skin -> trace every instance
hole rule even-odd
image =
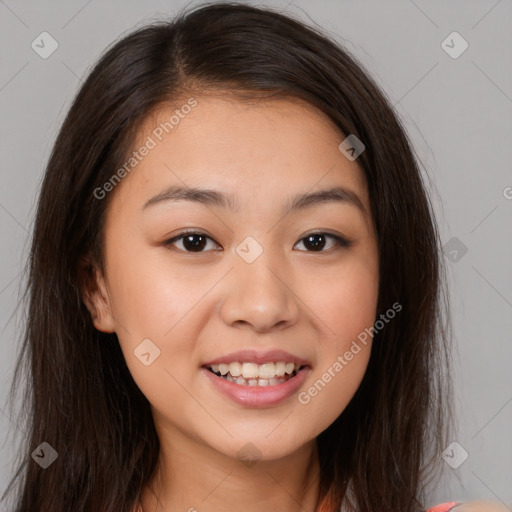
[[[510,512],[512,509],[512,505],[505,505],[498,503],[487,501],[473,501],[460,504],[453,508],[454,511],[459,512]]]
[[[197,95],[198,104],[110,193],[104,237],[106,261],[105,274],[97,273],[97,286],[87,299],[96,329],[117,333],[130,373],[150,403],[161,446],[161,458],[156,478],[140,499],[145,512],[170,510],[227,511],[236,507],[245,511],[313,511],[317,493],[318,456],[314,439],[340,415],[356,391],[366,371],[371,349],[371,338],[352,359],[306,406],[295,395],[276,406],[256,409],[239,405],[218,392],[200,370],[208,360],[242,349],[282,349],[308,360],[312,369],[298,392],[306,390],[348,349],[360,333],[375,323],[378,294],[378,248],[364,173],[356,161],[349,161],[337,147],[346,138],[320,110],[300,100],[275,100],[249,104],[226,96]],[[145,202],[172,184],[207,187],[233,194],[239,206],[235,212],[217,206],[186,202],[164,202],[142,209]],[[348,203],[328,202],[291,213],[285,209],[290,196],[336,186],[351,189],[360,199],[367,213]],[[202,252],[187,252],[182,239],[167,247],[162,243],[176,236],[187,227],[211,236]],[[314,230],[344,236],[353,243],[348,249],[328,237],[323,251],[314,251],[304,238]],[[160,349],[160,356],[147,367],[133,354],[137,346],[148,337]],[[261,255],[249,265],[234,250],[249,235],[264,249]],[[146,119],[136,146],[140,146],[159,122],[169,118],[176,106],[163,108]],[[251,442],[259,451],[259,460],[250,466],[239,460],[238,451]]]

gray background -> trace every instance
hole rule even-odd
[[[458,427],[455,439],[469,456],[456,470],[443,461],[446,471],[441,484],[431,493],[431,502],[482,498],[504,502],[512,509],[512,228],[511,116],[512,108],[512,4],[511,0],[454,1],[398,0],[388,1],[318,0],[314,2],[273,0],[258,4],[285,8],[307,22],[313,21],[341,42],[360,59],[392,101],[411,138],[428,176],[446,250],[456,347],[455,369]],[[37,194],[42,174],[58,129],[83,76],[112,41],[137,26],[175,13],[185,1],[60,1],[44,2],[0,0],[0,42],[2,48],[0,74],[1,137],[0,206],[0,327],[2,347],[0,393],[0,493],[6,488],[16,445],[11,437],[17,429],[4,410],[6,394],[11,380],[23,317],[14,313],[19,296],[20,272],[27,256]],[[51,56],[43,60],[30,45],[44,31],[50,33],[60,46]],[[470,46],[457,58],[450,57],[440,44],[454,31],[460,33]],[[448,42],[451,47],[460,48],[460,41]],[[457,446],[454,457],[463,453]]]

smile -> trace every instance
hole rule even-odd
[[[232,383],[244,386],[257,386],[261,387],[268,386],[273,386],[284,383],[296,376],[299,371],[306,366],[296,363],[280,361],[278,362],[270,362],[262,364],[258,364],[249,362],[234,362],[227,364],[214,364],[206,366],[213,374]]]

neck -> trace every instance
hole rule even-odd
[[[170,512],[174,511],[205,512],[218,512],[231,511],[236,508],[249,512],[261,512],[262,508],[267,511],[282,511],[297,512],[305,510],[315,511],[318,492],[319,463],[317,446],[314,440],[291,454],[276,460],[265,460],[243,461],[229,457],[207,446],[198,443],[175,431],[172,436],[162,436],[159,463],[154,477],[148,488],[144,489],[141,500],[143,512]]]

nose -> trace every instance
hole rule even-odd
[[[235,260],[234,267],[228,275],[223,287],[224,299],[220,308],[220,312],[222,319],[227,325],[235,327],[243,326],[260,333],[289,327],[298,321],[299,315],[299,299],[294,290],[291,273],[283,270],[284,264],[278,265],[276,259],[271,257],[269,249],[262,253],[255,262],[248,263],[241,259]]]

